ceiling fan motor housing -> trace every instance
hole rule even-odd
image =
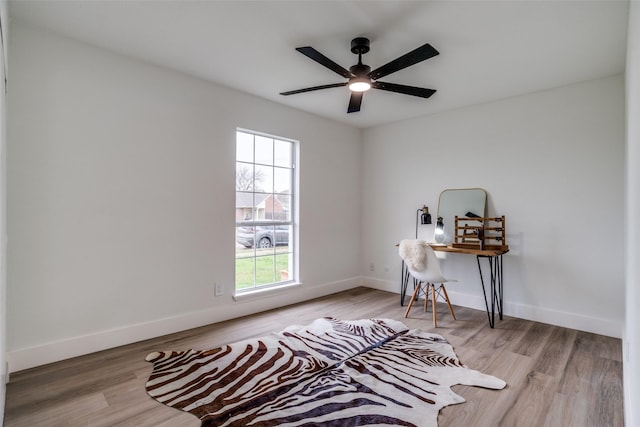
[[[368,38],[360,37],[356,37],[358,38],[354,38],[351,42],[351,52],[355,54],[366,54],[370,49],[370,42]]]
[[[371,69],[371,67],[367,65],[360,63],[357,64],[352,66],[351,66],[349,70],[353,75],[358,76],[366,76],[370,73]]]

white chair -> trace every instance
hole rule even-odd
[[[438,258],[433,250],[429,245],[425,245],[426,268],[422,271],[413,271],[407,266],[409,273],[415,280],[414,284],[415,289],[405,314],[405,319],[409,315],[412,305],[419,296],[421,291],[424,292],[425,298],[424,310],[427,311],[429,298],[429,294],[431,294],[434,327],[437,327],[437,321],[436,302],[439,297],[443,298],[446,302],[453,319],[456,320],[456,318],[447,293],[444,283],[449,282],[454,282],[457,280],[447,279],[442,275]]]

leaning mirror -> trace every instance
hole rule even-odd
[[[439,200],[436,226],[434,237],[436,243],[445,244],[452,244],[454,235],[454,222],[455,216],[465,217],[485,217],[486,201],[487,198],[486,191],[480,188],[470,188],[466,189],[447,189],[441,192]]]

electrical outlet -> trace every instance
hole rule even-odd
[[[220,296],[224,294],[224,290],[222,285],[217,283],[214,283],[214,295],[216,296]]]
[[[369,265],[369,271],[373,272],[374,270],[375,272],[375,264],[374,262],[370,262]]]
[[[386,273],[390,272],[391,268],[388,266],[384,266],[384,272]]]

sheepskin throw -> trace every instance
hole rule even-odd
[[[422,240],[413,240],[405,239],[400,242],[399,249],[399,254],[409,269],[418,272],[426,270],[426,259],[425,246],[428,244]]]

